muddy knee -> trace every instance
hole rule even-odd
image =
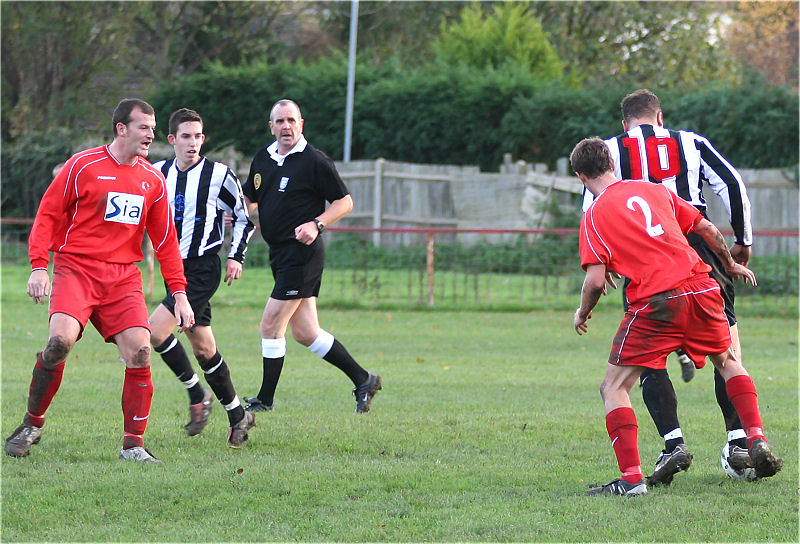
[[[45,348],[41,353],[40,361],[47,368],[51,369],[63,362],[66,358],[72,346],[63,338],[59,336],[54,336],[49,339]]]
[[[141,346],[133,355],[130,361],[130,366],[135,367],[148,367],[150,363],[150,356],[151,350],[150,346]]]

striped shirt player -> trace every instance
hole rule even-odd
[[[669,129],[663,126],[663,114],[658,96],[647,90],[641,89],[626,96],[621,103],[624,133],[604,140],[614,164],[614,175],[619,179],[643,180],[661,184],[696,208],[708,220],[706,201],[702,192],[704,184],[722,199],[734,234],[734,243],[730,251],[736,261],[744,265],[749,263],[752,234],[750,204],[745,186],[739,173],[714,147],[707,138],[690,131]],[[686,449],[677,414],[677,398],[666,370],[646,370],[641,376],[642,395],[658,430],[665,442],[665,447],[649,480],[651,484],[668,483],[676,471],[688,468],[692,458]],[[726,272],[723,263],[709,245],[697,233],[689,233],[686,240],[712,269],[710,274],[720,286],[735,353],[741,352],[734,306],[735,294],[733,280]],[[750,464],[746,449],[745,432],[725,389],[725,382],[715,368],[715,392],[726,426],[729,450],[739,457],[731,464],[742,466]],[[684,381],[689,381],[694,375],[695,365],[687,355],[678,351]],[[584,191],[583,210],[587,209],[593,199],[591,192]]]
[[[210,388],[226,411],[229,421],[228,445],[239,449],[248,437],[247,431],[254,425],[254,416],[245,414],[230,378],[229,368],[219,352],[211,327],[211,299],[219,287],[222,274],[219,252],[223,245],[226,212],[231,217],[232,235],[225,270],[225,279],[228,285],[241,276],[242,264],[254,227],[249,218],[240,183],[233,171],[226,165],[203,157],[200,152],[205,139],[202,118],[193,110],[181,107],[170,116],[168,141],[174,146],[175,158],[154,163],[165,176],[169,202],[172,209],[187,281],[187,294],[196,315],[197,325],[187,332],[196,359]],[[184,427],[190,436],[199,434],[208,423],[213,397],[200,383],[184,348],[172,333],[175,325],[172,294],[167,290],[166,296],[150,317],[153,347],[183,384],[189,395],[190,422]]]
[[[169,200],[173,210],[176,230],[178,234],[181,257],[187,259],[218,253],[224,242],[225,213],[231,216],[232,236],[228,258],[243,263],[248,243],[254,231],[254,226],[250,221],[244,204],[240,182],[232,169],[223,163],[215,162],[204,157],[185,172],[177,167],[175,158],[154,163],[166,178]]]
[[[752,244],[750,205],[745,186],[739,173],[713,146],[706,138],[693,132],[668,129],[662,126],[643,124],[617,136],[605,140],[615,164],[615,174],[619,179],[644,180],[663,184],[676,194],[696,207],[707,219],[707,205],[702,192],[704,182],[721,198],[726,208],[736,244],[747,246]],[[584,190],[584,212],[593,200],[591,192]]]

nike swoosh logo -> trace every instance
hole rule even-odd
[[[615,437],[611,444],[612,446],[613,447],[616,442],[619,438],[620,437]],[[134,419],[136,419],[135,417]]]
[[[139,417],[134,415],[133,418],[134,421],[140,421],[148,419],[149,415],[149,414],[143,417]]]

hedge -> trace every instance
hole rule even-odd
[[[351,159],[379,158],[416,163],[478,165],[485,171],[497,171],[504,153],[511,152],[514,158],[554,165],[558,158],[567,156],[576,142],[589,135],[609,136],[621,132],[619,102],[631,89],[611,82],[601,87],[575,88],[565,81],[542,82],[523,72],[506,70],[480,70],[463,66],[433,65],[405,71],[396,66],[359,66],[357,71]],[[205,71],[163,85],[152,99],[160,119],[166,119],[171,111],[181,106],[194,107],[206,118],[209,146],[232,145],[249,156],[272,139],[266,125],[270,104],[282,97],[294,98],[302,107],[307,139],[338,161],[343,155],[347,64],[342,55],[311,64],[288,64],[229,67],[214,65]],[[661,96],[668,127],[693,130],[709,138],[732,163],[741,168],[774,168],[798,164],[798,93],[792,88],[770,86],[760,80],[750,80],[736,87],[713,84],[687,92],[653,90]]]
[[[379,158],[413,163],[477,165],[484,171],[497,171],[505,152],[530,163],[543,162],[554,168],[558,158],[567,156],[576,142],[591,134],[607,137],[621,132],[619,101],[632,89],[612,81],[599,87],[577,88],[566,81],[541,82],[525,72],[506,69],[480,70],[471,67],[436,64],[409,70],[391,63],[378,66],[363,64],[357,67],[351,159]],[[269,106],[280,98],[289,97],[300,103],[305,121],[305,133],[310,142],[336,160],[343,158],[347,60],[341,53],[314,63],[258,64],[232,67],[215,64],[160,86],[155,94],[147,98],[156,109],[160,141],[166,140],[169,113],[180,107],[194,108],[204,117],[207,135],[206,153],[232,145],[248,158],[273,139],[267,126]],[[792,88],[771,86],[756,78],[735,86],[711,83],[697,90],[682,91],[653,89],[662,99],[666,123],[670,128],[693,130],[709,138],[718,150],[739,168],[792,168],[797,180],[798,148],[798,92]],[[80,141],[68,135],[28,133],[21,140],[2,143],[3,216],[31,216],[49,179],[51,168],[73,152],[68,142]]]

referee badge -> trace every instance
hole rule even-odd
[[[254,177],[254,186],[257,191],[260,188],[262,179],[260,173],[256,173]]]

